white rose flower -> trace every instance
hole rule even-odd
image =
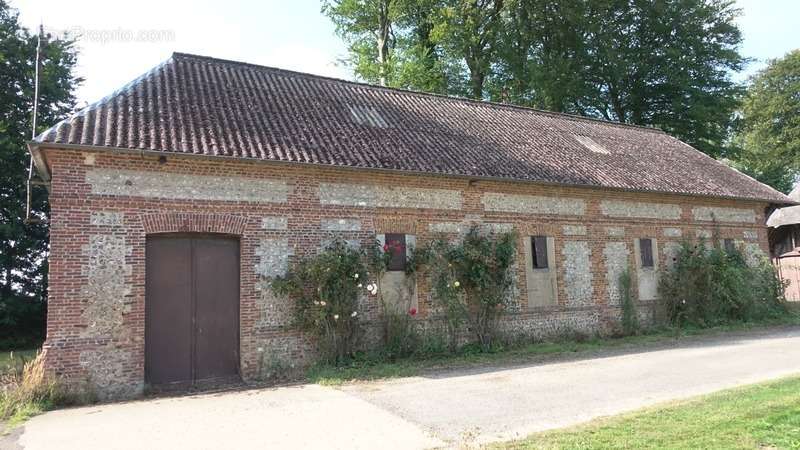
[[[333,316],[334,320],[338,320],[339,316],[338,314],[334,314]]]
[[[378,291],[378,287],[377,284],[372,283],[367,286],[367,288],[368,292],[373,295],[376,295]]]
[[[356,317],[357,315],[357,311],[353,311],[351,315],[351,317]]]

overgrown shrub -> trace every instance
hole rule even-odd
[[[640,325],[635,300],[633,296],[631,273],[630,269],[626,269],[619,277],[620,300],[622,312],[621,324],[624,335],[636,335],[640,330]]]
[[[507,305],[513,281],[512,269],[516,256],[516,235],[512,233],[495,234],[481,231],[477,226],[473,226],[460,241],[450,241],[443,239],[434,240],[418,251],[418,255],[424,255],[424,263],[431,280],[431,292],[434,306],[443,312],[448,331],[451,350],[455,350],[462,326],[467,323],[482,350],[490,350],[497,333],[498,319]]]
[[[74,393],[70,393],[56,382],[45,377],[43,357],[40,352],[35,358],[13,367],[3,374],[0,383],[0,420],[22,420],[29,416],[34,415],[59,405],[72,404],[81,401]]]
[[[365,251],[353,248],[341,240],[335,240],[317,254],[300,260],[282,277],[277,277],[271,280],[271,288],[276,295],[286,296],[294,301],[295,322],[298,327],[317,336],[321,354],[329,363],[342,363],[352,356],[360,333],[358,311],[358,298],[361,293],[372,290],[373,286],[365,262],[367,256]]]
[[[740,251],[728,251],[718,248],[708,248],[702,241],[698,246],[685,241],[681,246],[673,268],[662,275],[659,286],[660,305],[666,318],[671,324],[680,326],[691,325],[704,327],[739,321],[757,321],[780,316],[788,312],[783,292],[784,286],[770,262],[764,257],[756,266],[748,266]]]

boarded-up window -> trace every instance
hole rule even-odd
[[[548,261],[547,238],[546,236],[533,236],[531,239],[533,263],[533,269],[545,269],[549,267]]]
[[[386,251],[390,252],[391,256],[388,266],[388,271],[405,271],[406,267],[406,238],[405,234],[385,234],[385,247]]]
[[[654,267],[653,255],[652,240],[649,238],[640,238],[640,243],[641,267]]]
[[[736,248],[735,247],[734,240],[729,238],[725,239],[724,240],[724,248],[727,253],[731,253],[735,252]]]

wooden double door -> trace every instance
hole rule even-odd
[[[200,382],[231,381],[239,377],[239,242],[237,238],[223,235],[177,234],[149,235],[146,242],[145,369],[146,381],[152,385],[192,385]]]

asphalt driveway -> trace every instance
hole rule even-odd
[[[139,401],[55,411],[33,418],[20,433],[17,444],[26,449],[71,449],[210,448],[427,448],[516,438],[545,429],[567,426],[604,415],[615,414],[667,400],[691,396],[740,385],[800,373],[800,329],[785,329],[701,339],[672,347],[597,356],[591,358],[511,368],[486,368],[379,382],[359,383],[337,388],[308,385]]]

